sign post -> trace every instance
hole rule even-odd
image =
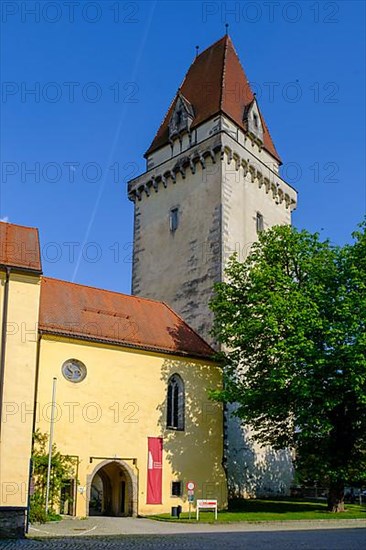
[[[186,486],[187,488],[188,499],[189,505],[189,521],[191,518],[191,506],[193,501],[194,503],[194,495],[195,483],[191,481],[189,481]]]

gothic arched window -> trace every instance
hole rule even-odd
[[[167,428],[179,430],[184,430],[184,410],[185,406],[184,399],[184,384],[182,378],[177,374],[175,374],[170,377],[168,384],[167,399]]]

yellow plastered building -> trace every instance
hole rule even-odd
[[[0,222],[0,325],[1,329],[0,358],[0,533],[20,534],[24,533],[24,521],[28,500],[32,435],[34,420],[34,408],[38,335],[37,331],[41,283],[41,268],[38,235],[37,230]]]
[[[222,388],[222,374],[210,346],[164,303],[44,277],[41,273],[37,230],[0,222],[3,250],[24,252],[31,245],[39,255],[26,265],[3,253],[1,260],[1,309],[3,313],[1,361],[1,480],[0,525],[3,533],[16,532],[20,535],[24,527],[31,481],[30,468],[32,432],[36,429],[49,435],[53,411],[53,435],[57,450],[73,459],[75,467],[72,477],[66,481],[61,498],[61,513],[76,516],[100,515],[131,516],[169,512],[172,506],[182,505],[183,510],[188,509],[187,482],[194,481],[196,498],[217,498],[220,508],[226,505],[226,480],[222,465],[223,447],[223,413],[221,405],[210,400],[208,391]],[[151,441],[162,442],[161,460],[152,456]]]

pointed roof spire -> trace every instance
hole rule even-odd
[[[193,107],[195,115],[191,125],[191,129],[220,113],[225,115],[246,132],[246,123],[244,119],[244,115],[248,107],[253,101],[255,97],[251,89],[247,78],[229,35],[225,34],[222,38],[198,55],[191,65],[180,87],[180,92]],[[149,149],[145,154],[145,157],[169,142],[169,122],[178,97],[177,93]],[[279,163],[281,161],[272,140],[262,114],[260,113],[263,129],[263,146]]]

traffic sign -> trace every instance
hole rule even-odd
[[[194,503],[194,495],[195,483],[192,481],[188,481],[186,485],[187,489],[188,496],[189,510],[189,519],[191,519],[191,505],[193,501]]]

